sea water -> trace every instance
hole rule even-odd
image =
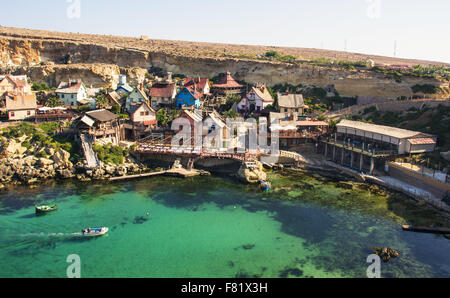
[[[400,227],[402,223],[428,221],[431,214],[446,225],[446,219],[397,195],[382,190],[376,194],[370,189],[344,185],[314,174],[271,174],[273,190],[267,193],[252,185],[243,185],[229,178],[215,177],[201,177],[186,179],[162,177],[110,183],[56,183],[38,186],[34,188],[19,187],[0,192],[0,277],[66,277],[68,255],[76,254],[81,258],[81,277],[318,277],[366,277],[367,259],[374,246],[388,246],[400,250],[401,256],[381,265],[381,277],[450,277],[450,241],[441,236],[403,232]],[[107,235],[94,238],[82,237],[81,230],[89,227],[109,227]],[[41,216],[34,215],[34,204],[58,204],[59,211]]]

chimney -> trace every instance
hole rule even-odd
[[[168,78],[167,79],[169,83],[172,82],[172,72],[168,72]]]

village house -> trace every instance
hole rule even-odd
[[[143,87],[141,83],[140,85],[131,92],[126,99],[125,108],[127,112],[131,112],[132,110],[132,106],[135,105],[142,105],[140,104],[145,103],[149,104],[149,100],[147,96],[143,90]]]
[[[178,118],[174,120],[173,125],[175,125],[176,129],[174,129],[172,133],[175,135],[179,133],[183,128],[182,126],[176,127],[178,125],[185,119],[188,121],[191,127],[190,135],[184,137],[190,138],[190,144],[183,144],[182,145],[181,140],[179,145],[186,146],[194,146],[195,144],[195,129],[198,129],[198,133],[202,135],[203,125],[202,121],[203,121],[202,111],[198,110],[196,111],[192,111],[184,110]]]
[[[116,92],[120,95],[125,94],[130,94],[133,90],[133,89],[127,82],[127,77],[123,75],[120,75],[118,78],[118,83],[117,87],[115,91]]]
[[[153,129],[157,127],[156,111],[145,102],[140,105],[136,105],[132,106],[132,110],[130,112],[130,122],[125,125],[125,135],[127,139],[131,139],[138,140],[147,135],[151,133]]]
[[[281,113],[282,113],[287,117],[296,116],[294,117],[302,116],[304,115],[305,109],[308,107],[304,104],[303,95],[299,94],[296,94],[278,93],[278,105]]]
[[[176,99],[176,105],[178,108],[189,107],[201,108],[202,106],[202,99],[201,101],[202,96],[203,96],[201,92],[190,89],[185,87],[177,94]]]
[[[272,97],[265,84],[259,84],[256,86],[252,87],[245,97],[237,104],[237,112],[238,112],[244,115],[248,115],[253,113],[258,114],[269,105],[271,105],[274,103],[274,99]]]
[[[121,107],[123,106],[125,102],[125,98],[121,97],[116,91],[108,92],[106,96],[109,102],[110,106],[112,106],[117,105]]]
[[[86,135],[94,143],[119,145],[119,142],[123,139],[124,135],[123,129],[120,123],[118,116],[106,110],[103,109],[87,112],[77,121],[76,126],[79,135]]]
[[[151,103],[151,107],[154,109],[159,109],[163,107],[175,107],[175,98],[177,94],[177,88],[175,83],[170,84],[156,83],[150,89],[149,96]]]
[[[32,94],[18,93],[12,92],[8,92],[4,95],[5,99],[5,106],[8,117],[8,120],[12,121],[13,120],[23,120],[30,119],[35,117],[35,112],[37,107],[36,98],[35,94],[31,93]]]
[[[320,137],[325,135],[328,131],[329,124],[325,121],[311,120],[300,120],[294,115],[287,116],[283,113],[278,113],[270,112],[270,128],[271,132],[268,136],[270,144],[272,133],[279,138],[280,149],[293,151],[297,151],[302,144],[313,143],[318,143]]]
[[[17,76],[9,75],[0,75],[0,96],[4,96],[7,92],[11,92],[15,94],[21,93],[26,94],[32,94],[31,86],[28,82],[28,79],[26,75]]]
[[[210,82],[208,78],[203,78],[197,77],[199,78],[186,78],[184,82],[184,87],[189,88],[192,90],[195,90],[199,92],[204,96],[210,95],[211,89],[211,87]]]
[[[77,107],[81,105],[89,103],[87,90],[84,84],[79,80],[74,81],[69,79],[69,81],[64,81],[60,82],[56,91],[55,92],[57,96],[61,99],[65,106],[73,107]]]
[[[213,84],[211,90],[215,95],[226,96],[232,94],[239,94],[239,95],[243,93],[243,88],[244,86],[236,82],[234,78],[232,77],[230,72],[227,72],[225,75],[220,78],[217,84]]]
[[[227,148],[229,140],[228,139],[228,130],[225,121],[222,117],[217,111],[213,110],[213,112],[207,114],[207,116],[203,122],[203,133],[202,133],[204,140],[204,147],[212,149],[223,149]]]
[[[36,97],[32,91],[26,75],[17,76],[7,75],[2,75],[0,78],[0,86],[1,106],[5,108],[8,116],[8,120],[23,120],[33,118],[35,114],[35,109],[37,108]]]

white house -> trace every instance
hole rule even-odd
[[[237,111],[243,114],[259,113],[269,105],[273,104],[274,100],[271,95],[266,86],[267,85],[259,85],[252,88],[242,100],[237,104]]]
[[[55,92],[57,95],[66,106],[71,106],[76,107],[81,104],[88,100],[88,95],[87,90],[81,80],[73,81],[69,80],[68,82],[62,81]]]
[[[156,114],[155,110],[151,108],[148,104],[144,102],[140,105],[134,105],[131,113],[131,121],[136,124],[141,124],[147,126],[152,126],[157,124]]]

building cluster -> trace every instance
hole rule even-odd
[[[231,110],[244,118],[266,117],[269,124],[268,144],[274,134],[278,138],[281,149],[297,151],[300,145],[306,143],[323,144],[325,157],[345,163],[352,167],[358,167],[362,170],[366,156],[370,157],[370,170],[374,167],[377,159],[389,156],[414,154],[433,151],[436,146],[436,136],[360,122],[346,120],[339,122],[335,135],[331,135],[328,122],[315,120],[308,117],[308,108],[301,94],[279,93],[274,97],[264,83],[251,86],[239,84],[228,71],[214,84],[208,78],[194,77],[174,80],[170,72],[165,79],[158,78],[146,86],[139,84],[133,87],[128,84],[126,76],[120,76],[115,90],[104,93],[108,106],[100,108],[96,99],[98,90],[88,89],[81,80],[69,80],[60,82],[54,93],[62,104],[58,107],[52,107],[37,105],[35,95],[26,76],[0,75],[0,89],[1,107],[9,120],[33,120],[37,122],[73,120],[73,127],[80,138],[96,143],[119,145],[121,141],[170,140],[177,132],[164,125],[158,125],[158,111],[162,109],[168,112],[176,111],[180,119],[185,118],[190,124],[203,123],[202,137],[206,137],[217,131],[219,137],[212,140],[214,146],[221,148],[229,148],[233,138],[228,134],[227,120],[217,111],[230,112],[222,108],[227,99],[234,98]],[[359,167],[357,163],[358,154],[360,156]]]

